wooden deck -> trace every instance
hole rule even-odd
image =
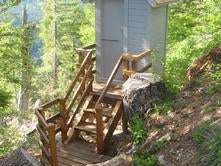
[[[122,87],[121,85],[114,85],[116,86],[112,86],[108,89],[107,93],[113,95],[118,96],[120,96],[118,97],[123,96]],[[96,92],[102,92],[105,87],[106,84],[104,83],[97,83],[97,82],[93,84],[93,91]]]
[[[100,155],[96,153],[95,148],[95,144],[91,144],[86,142],[82,140],[75,140],[75,141],[66,145],[59,143],[57,146],[58,165],[59,166],[84,166],[88,164],[94,164],[106,161],[110,159],[112,157],[105,155]],[[43,165],[49,166],[49,162],[48,164],[47,161],[43,159]]]

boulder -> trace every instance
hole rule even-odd
[[[164,98],[166,94],[166,89],[165,84],[164,84],[159,76],[151,73],[136,73],[123,84],[123,98],[124,106],[126,114],[130,120],[133,116],[135,114],[142,116],[148,111],[149,111],[152,106],[157,102]]]
[[[94,164],[90,164],[86,166],[133,166],[133,163],[132,156],[131,156],[124,154],[120,154],[120,155],[113,158],[112,159],[102,163]]]
[[[0,161],[0,166],[40,166],[41,164],[31,156],[28,152],[21,148],[21,149],[16,150],[13,152],[7,157],[1,160]]]

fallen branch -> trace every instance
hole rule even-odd
[[[191,80],[195,78],[201,73],[203,72],[208,65],[215,61],[215,59],[219,56],[221,56],[221,46],[217,47],[212,50],[206,55],[205,55],[193,62],[193,63],[187,70],[187,77],[190,81]]]

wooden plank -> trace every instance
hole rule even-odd
[[[74,127],[76,129],[74,130],[78,130],[91,134],[96,134],[96,125],[90,124],[92,123],[86,124],[87,123],[83,124],[80,124]]]
[[[49,102],[41,106],[40,107],[40,108],[45,109],[49,108],[54,105],[58,104],[58,103],[60,99],[56,99],[54,100]]]
[[[92,86],[93,80],[90,80],[90,81],[83,93],[83,94],[79,102],[77,107],[74,112],[69,122],[68,121],[68,126],[71,127],[72,127],[72,123],[76,115],[80,109],[80,108],[82,105],[85,99],[86,95],[87,95],[91,92],[89,92],[90,88],[91,84]]]
[[[50,117],[45,121],[48,123],[53,123],[60,117],[60,113],[58,113]]]
[[[51,161],[50,161],[52,165],[53,166],[58,166],[57,154],[56,149],[56,144],[55,133],[56,135],[55,129],[55,125],[53,124],[49,124],[48,126],[49,142],[50,151],[51,157]]]
[[[97,163],[105,161],[110,159],[112,157],[104,155],[100,155],[96,153],[95,152],[95,145],[93,144],[87,143],[81,140],[78,141],[74,141],[74,142],[67,145],[63,146],[59,148],[58,147],[58,151],[63,152],[61,153],[65,152],[68,153],[75,158],[79,158],[88,162],[93,163]]]
[[[46,121],[42,115],[37,109],[35,112],[35,113],[38,119],[38,123],[39,122],[41,126],[42,124],[45,129],[46,127],[47,129],[48,125]]]
[[[59,159],[65,161],[65,160],[69,162],[70,163],[77,164],[81,164],[86,165],[91,163],[75,156],[71,155],[72,154],[66,151],[59,150],[58,152],[57,150],[58,157]]]
[[[137,62],[138,61],[141,59],[145,58],[146,56],[150,56],[152,52],[153,51],[148,49],[146,50],[142,53],[137,55],[133,55],[129,54],[123,56],[123,58],[124,60],[132,62],[135,61]]]
[[[71,84],[66,94],[64,99],[67,100],[73,90],[73,88],[74,88],[76,83],[81,75],[81,73],[85,70],[85,66],[88,62],[88,60],[90,60],[92,55],[92,51],[90,51],[87,55],[82,64],[81,65],[81,66],[78,73],[77,74],[75,78]]]
[[[111,82],[112,82],[121,64],[123,59],[123,56],[121,56],[118,61],[113,70],[109,78],[108,79],[108,80],[103,90],[101,95],[98,100],[96,104],[96,107],[100,106],[99,105],[102,101],[110,86],[111,86]]]
[[[112,108],[103,108],[102,116],[109,117],[107,118],[112,118]],[[96,112],[95,109],[87,109],[83,111],[86,112],[86,113],[95,115]]]
[[[86,164],[82,164],[71,161],[60,157],[58,158],[59,166],[83,166]]]
[[[115,130],[122,115],[122,101],[118,101],[116,104],[116,106],[114,108],[113,113],[115,113],[113,120],[112,118],[111,120],[107,126],[108,131],[104,139],[104,143],[105,147],[106,148],[114,132],[114,130]]]
[[[36,126],[37,130],[42,138],[43,138],[45,143],[48,144],[49,144],[49,139],[48,139],[46,131],[43,131],[39,125],[39,124]]]
[[[68,127],[66,125],[67,122],[69,117],[68,116],[68,111],[66,109],[66,101],[63,99],[61,99],[59,103],[60,113],[61,115],[60,119],[61,135],[63,144],[67,139],[67,137]]]
[[[117,100],[122,99],[121,95],[117,95],[112,93],[107,92],[104,97],[105,98]],[[99,97],[101,95],[102,91],[94,91],[89,94],[96,95]]]

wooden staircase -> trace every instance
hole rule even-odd
[[[79,146],[86,147],[85,143],[80,142],[77,140],[83,140],[89,143],[94,143],[96,146],[96,150],[98,154],[104,154],[107,149],[114,132],[121,119],[123,131],[127,131],[127,119],[124,112],[121,89],[112,88],[114,87],[112,83],[121,66],[124,78],[127,79],[131,74],[136,73],[136,66],[138,61],[143,58],[150,55],[151,51],[147,50],[141,54],[137,55],[124,54],[120,57],[111,74],[106,84],[103,85],[101,89],[97,89],[94,75],[96,71],[94,68],[96,59],[94,55],[95,49],[95,45],[91,45],[80,49],[76,50],[80,56],[79,57],[79,70],[66,93],[64,97],[56,99],[39,107],[35,112],[38,119],[37,129],[39,133],[42,146],[42,163],[46,162],[53,166],[57,166],[60,160],[59,155],[64,156],[60,154],[59,149],[63,146],[59,146],[57,136],[61,136],[62,145],[69,145],[76,146],[76,141]],[[48,116],[52,113],[56,110],[60,111],[52,116]],[[70,156],[75,155],[77,153],[70,152]],[[67,161],[62,160],[63,163],[67,163]],[[143,70],[149,67],[147,66],[141,70]],[[75,148],[67,148],[70,149],[77,149]],[[94,152],[90,152],[91,155]],[[72,160],[71,157],[67,157]],[[81,164],[85,162],[85,159]],[[83,153],[87,151],[86,149]],[[77,161],[79,161],[78,157]]]

